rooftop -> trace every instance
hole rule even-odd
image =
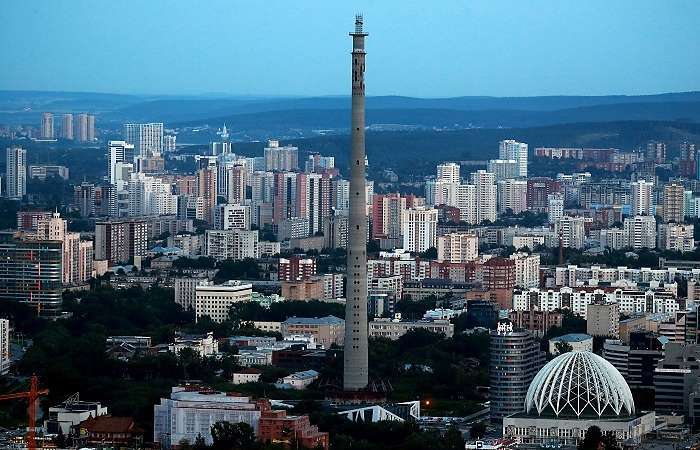
[[[572,333],[552,338],[551,341],[572,342],[581,342],[592,339],[591,335],[580,333]]]
[[[302,324],[325,325],[339,325],[344,324],[344,320],[331,315],[319,318],[316,318],[290,317],[282,323],[288,325]]]

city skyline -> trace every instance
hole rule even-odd
[[[672,7],[656,2],[590,2],[564,5],[541,1],[538,8],[516,2],[450,1],[425,11],[420,2],[385,2],[362,1],[342,6],[311,0],[299,7],[277,2],[253,6],[238,2],[207,2],[207,8],[194,8],[184,4],[150,2],[137,8],[133,2],[102,4],[100,15],[77,0],[70,9],[53,3],[11,1],[7,7],[10,15],[17,18],[0,31],[3,40],[13,43],[5,57],[22,64],[10,64],[0,76],[0,89],[18,90],[69,91],[164,95],[197,95],[216,93],[246,96],[321,96],[342,94],[348,76],[342,69],[343,42],[338,35],[346,18],[359,10],[368,16],[378,38],[371,49],[377,69],[367,94],[442,97],[478,95],[501,96],[645,94],[699,90],[697,59],[687,57],[700,51],[700,43],[693,35],[692,18],[700,15],[700,4],[688,1],[674,2]],[[114,17],[122,17],[130,24],[128,33],[105,33]],[[647,31],[666,23],[674,24],[654,34]],[[303,21],[301,33],[292,31]],[[75,44],[80,42],[83,50],[76,53]],[[398,71],[399,66],[413,69]]]

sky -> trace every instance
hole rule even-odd
[[[214,93],[249,96],[271,95],[308,96],[349,94],[351,31],[357,11],[363,13],[367,32],[367,95],[401,95],[423,97],[446,97],[468,95],[509,96],[643,94],[700,90],[700,41],[697,24],[700,13],[700,0],[685,0],[239,0],[2,0],[0,11],[0,40],[3,44],[0,89],[84,91],[135,94],[194,95]]]

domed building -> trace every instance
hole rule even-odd
[[[557,356],[541,369],[530,384],[521,413],[511,415],[503,419],[503,436],[513,438],[520,444],[544,445],[549,444],[575,446],[584,436],[588,428],[595,425],[605,433],[614,433],[619,441],[639,442],[643,435],[652,431],[655,421],[655,412],[637,412],[629,386],[618,370],[602,357],[587,351],[572,351]]]

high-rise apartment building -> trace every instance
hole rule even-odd
[[[400,240],[403,226],[403,211],[407,210],[406,198],[397,193],[391,193],[387,194],[376,194],[373,196],[372,215],[372,239],[389,239]]]
[[[135,154],[136,170],[140,172],[158,172],[163,170],[163,123],[128,123],[124,125],[124,140],[128,143],[133,145]]]
[[[459,210],[460,216],[460,220],[469,224],[477,224],[478,222],[476,192],[476,186],[472,184],[462,184],[458,186],[457,195],[457,207]]]
[[[95,141],[96,137],[95,130],[95,116],[88,113],[87,118],[87,142],[91,142]]]
[[[694,224],[669,223],[664,224],[659,224],[658,229],[658,248],[663,250],[678,251],[683,253],[687,252],[691,252],[695,250],[694,230]]]
[[[560,192],[561,190],[561,182],[545,177],[537,177],[535,178],[528,178],[527,183],[528,183],[527,202],[528,209],[529,209],[535,212],[546,212],[548,205],[548,196],[553,193]]]
[[[235,229],[242,230],[250,230],[251,226],[251,207],[247,205],[231,204],[220,204],[216,206],[214,216],[214,228],[221,230],[231,230]]]
[[[120,263],[133,261],[135,256],[145,256],[147,251],[148,238],[149,234],[148,226],[148,222],[144,220],[132,219],[115,219],[107,221],[100,221],[95,224],[95,260],[107,260],[111,265]]]
[[[667,223],[669,222],[682,223],[684,220],[685,213],[684,209],[685,201],[685,189],[683,185],[679,183],[669,183],[664,186],[663,192],[662,211],[662,220]]]
[[[141,173],[132,173],[128,183],[127,191],[128,193],[128,216],[133,217],[146,216],[173,215],[177,215],[177,197],[173,192],[172,183],[162,180],[164,179],[158,178]]]
[[[300,281],[307,280],[316,275],[317,266],[315,258],[311,257],[307,258],[295,255],[288,258],[279,258],[278,267],[278,281]]]
[[[12,232],[0,232],[0,301],[18,301],[29,305],[41,316],[55,317],[59,315],[62,302],[62,243],[57,241],[48,241],[32,239],[27,239]]]
[[[61,133],[61,138],[68,140],[73,140],[73,115],[69,113],[63,114],[62,118]]]
[[[499,143],[499,159],[504,160],[516,160],[518,167],[518,171],[517,175],[520,177],[527,177],[528,171],[528,145],[525,143],[521,143],[514,140],[504,140]]]
[[[544,353],[540,351],[539,344],[528,331],[515,331],[502,323],[496,331],[491,331],[490,346],[490,366],[489,370],[490,386],[490,414],[492,419],[499,420],[509,415],[521,412],[524,408],[525,398],[530,384],[537,373],[543,365],[545,361]]]
[[[666,143],[662,142],[655,141],[651,141],[647,144],[645,156],[645,160],[649,162],[654,162],[658,164],[664,164],[666,161],[667,152]]]
[[[298,148],[290,145],[281,146],[278,140],[268,140],[268,146],[264,148],[265,170],[270,171],[294,171],[298,169]]]
[[[20,199],[26,194],[27,172],[27,155],[26,150],[18,147],[11,147],[6,149],[6,196],[11,199]]]
[[[486,220],[493,222],[497,220],[497,188],[495,182],[495,175],[484,170],[479,170],[471,174],[471,179],[472,183],[475,187],[476,201],[476,217],[477,223],[481,223]]]
[[[54,118],[53,114],[48,112],[42,113],[41,128],[41,139],[54,139]]]
[[[437,245],[436,239],[438,216],[438,209],[423,207],[416,207],[403,211],[402,237],[404,250],[411,252],[423,252]]]
[[[630,215],[635,216],[654,215],[654,184],[644,180],[639,180],[630,184],[631,196],[631,208]]]
[[[448,233],[437,238],[437,260],[441,262],[445,261],[451,263],[464,263],[478,259],[478,238],[475,234],[463,232],[458,233]]]
[[[307,235],[311,236],[318,232],[323,232],[323,220],[327,218],[330,212],[329,206],[330,194],[329,190],[330,184],[323,183],[323,178],[321,174],[313,173],[298,173],[296,184],[296,200],[295,208],[296,216],[307,220],[309,228]],[[328,197],[324,203],[324,196]]]
[[[498,204],[498,211],[502,213],[509,211],[513,214],[518,214],[527,210],[527,181],[519,179],[507,179],[498,182],[497,188]]]
[[[508,179],[517,178],[519,175],[519,167],[517,161],[513,160],[494,159],[489,161],[487,165],[487,172],[493,173],[497,182]]]
[[[509,259],[515,262],[515,286],[525,289],[530,288],[538,287],[540,279],[540,255],[535,253],[531,254],[523,252],[518,252],[510,255]]]
[[[258,230],[245,230],[231,229],[229,230],[206,230],[205,235],[205,254],[219,261],[226,259],[241,260],[248,258],[259,258],[258,234]]]
[[[277,224],[281,223],[284,219],[289,219],[296,216],[297,179],[296,173],[291,172],[274,172],[274,191],[273,198],[274,202],[273,209],[273,221]]]
[[[245,165],[239,164],[235,164],[226,167],[225,174],[225,191],[224,196],[227,198],[227,202],[231,204],[241,204],[245,202],[246,198],[246,191],[248,176],[248,170]]]
[[[560,193],[548,194],[548,223],[553,224],[563,217],[564,213],[564,195]]]
[[[202,167],[196,172],[197,192],[197,196],[203,200],[204,208],[204,216],[206,221],[213,224],[215,207],[217,203],[217,172],[216,167]]]
[[[124,125],[124,140],[128,143],[134,146],[135,155],[138,157],[148,157],[162,154],[163,148],[163,123],[128,123]]]
[[[125,141],[109,141],[108,146],[108,168],[109,180],[111,184],[116,184],[120,178],[118,167],[119,169],[118,163],[127,164],[133,164],[135,154],[134,145],[131,144]]]
[[[68,224],[67,220],[61,218],[59,213],[55,212],[51,218],[39,220],[37,227],[37,238],[41,240],[50,241],[57,241],[62,243],[62,283],[68,285],[73,284],[75,285],[85,283],[92,275],[92,252],[93,245],[92,241],[87,241],[81,242],[79,232],[68,232]],[[84,256],[89,254],[90,258]]]
[[[460,184],[460,164],[450,162],[450,163],[437,164],[437,174],[436,181],[451,183]]]
[[[555,222],[554,227],[555,236],[557,239],[561,239],[562,246],[565,248],[574,248],[579,249],[583,247],[585,238],[585,219],[581,217],[564,216]]]
[[[84,113],[78,114],[77,119],[77,130],[76,134],[77,136],[77,140],[82,143],[88,142],[88,115]]]
[[[10,343],[10,323],[8,319],[0,319],[0,375],[5,375],[9,370],[11,364]]]
[[[89,217],[95,215],[96,211],[96,195],[95,184],[84,182],[79,185],[74,186],[73,204],[78,207],[81,217]]]
[[[624,219],[623,226],[624,233],[627,246],[637,249],[646,248],[656,248],[656,220],[654,216],[647,216],[637,215],[639,216],[628,217]]]

